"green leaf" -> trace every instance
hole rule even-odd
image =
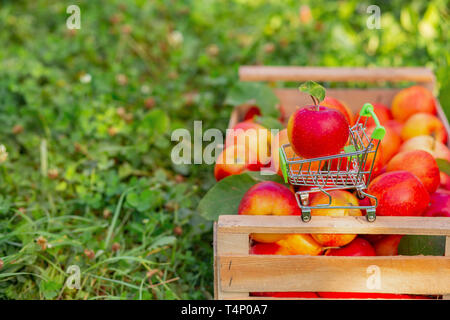
[[[283,179],[277,174],[261,174],[261,172],[257,171],[249,171],[245,173],[248,175],[253,179],[254,179],[256,183],[267,181],[271,181],[276,182],[282,184],[284,184]]]
[[[149,249],[153,249],[165,246],[174,244],[176,241],[176,237],[172,236],[164,236],[154,241],[151,245]]]
[[[237,214],[240,201],[246,192],[254,185],[260,182],[267,181],[274,181],[280,183],[284,182],[277,174],[271,175],[263,175],[258,172],[247,172],[242,174],[229,176],[221,180],[212,187],[199,203],[198,210],[201,216],[208,220],[217,220],[220,215],[230,215]]]
[[[128,204],[135,208],[139,206],[140,201],[138,193],[132,192],[127,195],[127,200],[126,198],[127,204]]]
[[[279,117],[279,111],[276,106],[279,102],[279,100],[270,87],[265,84],[260,83],[248,82],[238,82],[229,91],[224,103],[227,105],[236,106],[248,103],[253,103],[259,107],[261,111],[264,116],[269,116],[277,118]]]
[[[326,91],[325,93],[325,88],[323,87],[319,84],[313,81],[308,81],[299,86],[299,91],[309,94],[309,95],[314,97],[319,101],[317,102],[321,102],[325,97]]]
[[[261,125],[270,130],[270,129],[274,129],[283,130],[284,128],[283,124],[276,118],[263,116],[258,116],[255,118],[255,122]]]
[[[126,203],[131,206],[137,209],[138,211],[143,212],[148,210],[152,208],[155,208],[161,204],[161,192],[158,190],[152,190],[146,189],[140,193],[132,192],[127,195]]]
[[[46,299],[51,299],[55,298],[58,294],[61,288],[61,284],[53,281],[41,281],[40,286],[40,288],[43,294]]]
[[[165,112],[159,109],[155,109],[151,111],[143,118],[143,123],[146,129],[147,128],[153,130],[153,133],[159,134],[163,134],[164,133],[169,129],[170,121],[169,117],[167,116]]]
[[[407,235],[402,238],[398,247],[398,254],[401,255],[409,255],[407,256],[418,255],[443,256],[445,251],[445,244],[446,236],[437,236]]]
[[[439,159],[439,157],[436,161],[438,165],[440,171],[446,173],[444,174],[450,175],[450,162],[445,159]]]

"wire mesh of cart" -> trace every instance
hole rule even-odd
[[[295,193],[298,204],[302,210],[302,221],[307,222],[311,220],[311,209],[327,209],[331,208],[340,209],[363,209],[367,212],[366,216],[368,221],[375,221],[378,202],[377,198],[365,192],[369,184],[379,145],[385,134],[385,129],[380,123],[370,103],[366,103],[361,110],[354,125],[349,128],[349,140],[341,153],[333,155],[307,159],[302,158],[296,155],[289,144],[285,144],[280,147],[280,158],[281,170],[286,183],[297,186],[309,187]],[[373,200],[370,205],[348,206],[338,206],[332,205],[332,199],[329,190],[355,189],[357,196],[361,199],[368,197]],[[321,192],[328,197],[328,204],[310,205],[309,194]],[[367,130],[367,120],[372,117],[376,125],[369,137]]]

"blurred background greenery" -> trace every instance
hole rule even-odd
[[[237,81],[237,70],[240,65],[361,66],[427,66],[437,74],[440,103],[450,112],[450,57],[448,0],[419,1],[348,1],[206,0],[202,1],[120,0],[99,1],[1,0],[0,5],[0,142],[6,146],[8,157],[0,169],[0,299],[200,299],[213,297],[212,226],[195,213],[199,200],[214,183],[211,165],[175,166],[170,162],[170,133],[177,128],[193,128],[193,120],[202,120],[204,129],[215,127],[225,130],[232,108],[223,104],[228,89]],[[77,290],[65,288],[67,267],[74,264],[81,267],[81,289]],[[68,30],[66,7],[75,3],[81,8],[81,30]],[[381,10],[381,29],[367,29],[367,6],[377,4]]]

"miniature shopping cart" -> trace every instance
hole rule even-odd
[[[379,143],[385,135],[385,129],[380,124],[371,104],[367,102],[361,110],[355,124],[349,128],[349,141],[340,154],[308,159],[304,159],[295,155],[289,143],[280,147],[280,159],[281,169],[286,183],[297,186],[308,187],[295,193],[298,204],[302,210],[302,220],[307,223],[311,218],[311,209],[327,209],[331,208],[340,209],[350,208],[355,209],[365,209],[367,213],[367,220],[371,222],[376,220],[376,208],[378,204],[377,198],[365,192],[369,183],[378,149]],[[368,197],[374,200],[375,204],[364,206],[332,206],[332,199],[329,190],[356,189],[357,196],[361,199]],[[328,204],[321,204],[314,206],[309,206],[309,193],[323,192],[328,198]],[[369,138],[365,127],[370,116],[374,119],[376,126]]]

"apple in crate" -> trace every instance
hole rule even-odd
[[[437,217],[450,217],[450,191],[442,189],[438,189],[437,191],[430,196],[430,205],[426,212],[425,212],[424,216]]]
[[[436,139],[431,136],[425,135],[421,136],[417,136],[410,139],[404,142],[400,148],[399,152],[403,151],[416,150],[414,149],[423,150],[429,152],[434,158],[438,158],[445,159],[450,162],[450,151],[448,147]]]
[[[436,114],[436,106],[434,98],[431,92],[427,89],[423,87],[419,86],[413,86],[402,90],[396,94],[392,102],[391,111],[394,119],[400,122],[404,122],[410,117],[414,114],[423,112],[431,114]]]
[[[331,196],[331,206],[349,206],[349,208],[343,209],[332,208],[326,209],[311,209],[311,215],[316,216],[362,216],[361,210],[354,208],[350,208],[353,206],[359,206],[359,201],[352,193],[342,190],[333,190],[328,192]],[[312,236],[317,242],[323,246],[334,247],[341,247],[351,242],[356,238],[356,234],[312,234]],[[323,205],[329,203],[329,199],[327,195],[321,192],[312,195],[311,206]]]
[[[217,158],[214,170],[214,174],[217,182],[224,178],[228,176],[233,175],[240,174],[246,171],[256,171],[260,170],[263,166],[258,159],[257,149],[248,145],[236,144],[238,145],[231,145],[225,148]]]
[[[423,215],[428,206],[430,197],[428,191],[419,179],[414,175],[407,171],[393,171],[382,174],[373,180],[370,184],[367,192],[378,199],[377,215],[384,216],[419,216]],[[372,204],[375,204],[375,200],[371,199]]]
[[[244,195],[238,207],[238,214],[243,215],[301,215],[301,211],[298,205],[294,194],[290,189],[283,185],[272,181],[265,181],[257,184],[250,188]],[[268,234],[252,234],[251,236],[253,240],[260,242],[274,242],[283,238],[284,234]]]
[[[241,144],[257,150],[258,160],[264,164],[268,164],[270,157],[270,146],[272,137],[270,131],[266,128],[259,124],[249,121],[244,121],[235,125],[231,130],[227,130],[227,135],[225,141],[225,149],[231,145]]]
[[[443,123],[439,118],[434,115],[427,113],[418,113],[413,115],[405,122],[401,132],[402,139],[407,140],[416,136],[427,135],[433,136],[436,140],[441,142],[445,144],[447,141],[447,133]]]
[[[377,154],[377,158],[380,158],[382,164],[386,164],[398,151],[402,143],[402,140],[400,136],[396,131],[393,126],[392,121],[389,121],[383,124],[386,134],[380,142],[378,151],[381,152],[379,156]],[[369,126],[366,131],[367,135],[370,136],[375,129],[375,126]]]
[[[374,248],[377,256],[394,256],[398,255],[398,247],[402,238],[403,238],[403,235],[388,235],[379,240],[374,244]]]
[[[410,172],[416,176],[422,183],[430,194],[436,191],[440,184],[440,175],[439,168],[436,161],[430,153],[422,150],[413,150],[411,151],[407,151],[401,152],[394,156],[389,162],[386,169],[387,172],[403,170]]]
[[[375,251],[372,245],[366,240],[362,238],[357,237],[351,242],[345,246],[341,248],[333,248],[326,251],[325,255],[336,256],[375,256]]]

